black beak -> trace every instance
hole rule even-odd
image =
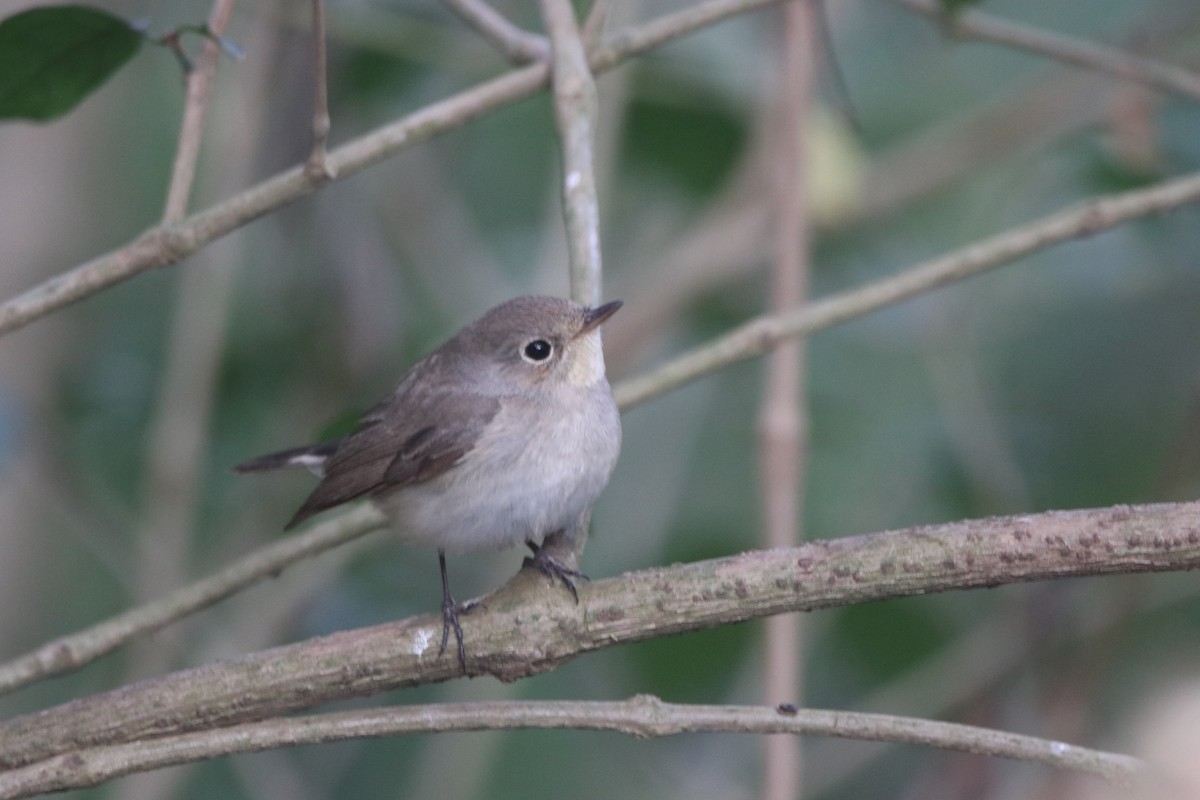
[[[616,300],[595,308],[587,309],[584,313],[584,324],[576,336],[582,336],[596,329],[621,308],[624,301]]]

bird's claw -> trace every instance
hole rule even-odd
[[[531,541],[525,542],[534,555],[524,558],[523,566],[531,566],[537,569],[552,579],[560,582],[571,594],[577,605],[579,600],[578,592],[573,579],[590,580],[586,574],[566,566],[548,554],[544,548]]]
[[[448,594],[444,597],[442,605],[443,627],[441,643],[438,654],[440,658],[444,653],[448,642],[450,630],[454,631],[457,643],[457,654],[459,662],[465,674],[466,669],[465,658],[465,651],[463,633],[459,619],[459,613],[465,608],[457,604]]]

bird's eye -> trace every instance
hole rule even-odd
[[[550,357],[553,351],[553,345],[544,339],[536,339],[524,345],[523,356],[526,360],[533,362],[540,362]]]

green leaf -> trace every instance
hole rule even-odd
[[[0,21],[0,119],[19,118],[40,121],[51,120],[68,112],[103,83],[136,53],[145,37],[123,19],[91,7],[64,5],[33,8]]]

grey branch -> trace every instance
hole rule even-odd
[[[944,23],[948,35],[958,38],[985,41],[1041,55],[1068,64],[1137,83],[1193,101],[1200,101],[1200,75],[1187,69],[1132,55],[1118,49],[1012,22],[970,9],[963,9],[947,21],[940,3],[935,0],[896,0],[901,6]]]
[[[1035,762],[1089,773],[1126,787],[1146,768],[1139,759],[1011,733],[952,723],[868,713],[747,706],[671,704],[643,694],[624,701],[513,701],[409,706],[334,713],[237,725],[220,729],[87,749],[0,774],[0,800],[91,786],[128,774],[230,754],[358,738],[392,736],[404,734],[523,729],[575,729],[612,731],[639,737],[657,737],[687,733],[801,734],[921,745]]]
[[[37,680],[76,669],[140,635],[154,631],[181,618],[211,605],[297,562],[352,540],[382,526],[385,518],[373,507],[364,505],[314,527],[300,534],[281,539],[241,559],[227,568],[154,601],[135,608],[76,633],[48,642],[37,649],[0,666],[0,695]]]
[[[978,520],[843,538],[631,573],[581,586],[579,604],[547,586],[543,575],[527,569],[461,617],[468,647],[466,673],[509,681],[548,671],[584,653],[621,644],[774,615],[919,594],[1074,576],[1181,570],[1200,568],[1200,504],[1187,503],[1070,511]],[[76,751],[253,722],[337,700],[460,677],[463,673],[453,654],[437,655],[441,624],[439,615],[425,615],[370,628],[346,631],[144,681],[0,723],[0,769],[14,769]]]
[[[41,317],[151,269],[177,263],[209,243],[270,212],[306,196],[328,182],[328,178],[296,166],[176,224],[154,227],[127,245],[60,274],[0,305],[0,335],[12,332]],[[540,62],[508,73],[425,108],[352,141],[328,153],[327,172],[340,180],[399,152],[535,93],[549,84],[549,65]],[[771,5],[782,0],[708,0],[699,5],[620,32],[590,57],[591,70],[605,71],[664,42],[733,15]]]
[[[331,126],[331,120],[328,108],[326,11],[324,0],[311,0],[312,10],[313,59],[314,67],[314,91],[312,129],[313,138],[311,151],[306,166],[306,171],[318,181],[324,181],[336,177],[327,160],[327,144]]]
[[[595,83],[591,73],[571,0],[541,0],[542,11],[551,44],[552,60],[552,83],[556,121],[562,157],[563,202],[572,299],[587,305],[596,305],[600,299],[601,263],[598,203],[593,164],[594,135],[598,101]]]
[[[180,134],[172,169],[162,221],[166,224],[176,223],[185,216],[193,185],[203,132],[203,123],[210,96],[220,48],[215,40],[206,41],[193,68],[186,77],[186,100],[180,128]],[[233,0],[223,0],[214,4],[208,20],[208,28],[217,36],[223,35],[233,9]]]
[[[483,0],[443,0],[444,4],[465,22],[473,27],[486,39],[501,52],[510,63],[518,65],[545,60],[549,53],[549,44],[545,38],[524,30],[512,23]]]
[[[902,272],[895,276],[809,304],[792,312],[759,317],[636,378],[621,383],[613,390],[621,407],[627,409],[733,363],[765,353],[782,340],[792,337],[803,337],[925,292],[984,272],[1060,242],[1093,235],[1123,223],[1200,200],[1200,172],[1146,188],[1114,194],[1091,200],[1032,223],[1006,231]]]

